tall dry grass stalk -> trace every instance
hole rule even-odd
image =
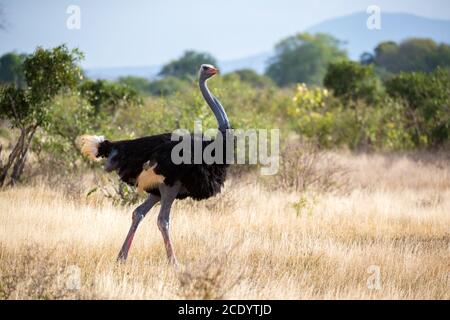
[[[0,192],[0,292],[2,299],[58,298],[77,299],[103,298],[132,299],[208,298],[265,299],[450,299],[450,162],[444,158],[423,157],[414,160],[408,156],[358,155],[335,153],[330,155],[338,165],[348,169],[345,179],[348,186],[346,193],[332,193],[323,191],[289,192],[250,181],[229,181],[222,196],[200,203],[191,201],[179,202],[174,206],[171,231],[176,252],[184,267],[179,272],[168,266],[161,237],[157,228],[154,208],[141,225],[127,263],[117,266],[115,258],[129,226],[132,208],[114,206],[98,198],[70,197],[60,187],[41,184],[31,187],[18,187]]]

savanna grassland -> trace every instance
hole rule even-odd
[[[239,178],[233,176],[227,183],[224,192],[217,197],[200,203],[191,201],[177,202],[172,213],[171,233],[181,266],[178,270],[168,266],[161,236],[156,225],[156,206],[141,224],[126,264],[116,264],[115,259],[130,224],[132,207],[113,205],[98,193],[85,197],[94,180],[88,174],[78,181],[58,181],[51,185],[37,181],[33,184],[7,188],[0,192],[0,294],[3,299],[57,298],[70,299],[171,299],[175,298],[276,299],[450,299],[450,160],[448,156],[425,153],[399,154],[357,154],[343,152],[327,152],[317,159],[317,170],[329,170],[335,180],[332,187],[286,192],[275,177],[263,179],[251,173]],[[313,175],[310,170],[302,175]]]
[[[39,47],[31,54],[8,53],[0,58],[0,235],[0,299],[376,299],[450,299],[450,91],[449,46],[424,39],[414,39],[399,43],[381,43],[365,61],[350,61],[337,39],[325,34],[312,35],[301,33],[283,40],[275,47],[277,54],[263,76],[248,68],[217,76],[210,81],[210,89],[223,103],[233,129],[279,129],[280,171],[274,176],[261,177],[257,167],[252,165],[233,167],[222,194],[203,202],[185,201],[175,203],[171,216],[171,235],[181,267],[175,269],[168,265],[161,235],[156,224],[156,207],[149,213],[137,232],[128,261],[118,265],[115,260],[130,225],[132,211],[143,198],[137,199],[134,190],[103,172],[101,166],[82,157],[76,146],[78,137],[85,134],[104,135],[109,141],[131,139],[184,128],[191,132],[199,121],[204,131],[219,125],[198,89],[198,69],[204,63],[218,64],[215,58],[206,53],[187,51],[179,58],[164,65],[157,79],[126,77],[114,80],[89,79],[80,66],[84,54],[63,44],[51,49]]]

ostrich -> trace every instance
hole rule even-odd
[[[177,261],[169,234],[169,220],[171,207],[175,199],[183,199],[190,197],[197,201],[209,198],[220,192],[226,177],[227,165],[225,160],[221,163],[205,164],[202,160],[201,164],[183,164],[175,165],[171,159],[171,153],[174,146],[179,142],[171,140],[171,133],[166,133],[132,140],[114,141],[105,140],[104,136],[97,136],[83,135],[78,141],[81,152],[86,156],[94,160],[102,158],[107,158],[104,168],[107,172],[116,171],[123,182],[136,186],[139,191],[144,191],[148,193],[148,198],[133,211],[131,226],[116,261],[125,261],[139,224],[154,205],[160,202],[161,206],[157,221],[158,228],[162,234],[169,264],[177,265]],[[204,98],[216,117],[218,124],[218,134],[222,135],[224,146],[226,142],[226,133],[230,126],[228,118],[222,105],[209,90],[206,81],[219,72],[213,65],[203,64],[199,71],[199,87]],[[212,141],[202,141],[201,145],[203,149]],[[190,134],[189,139],[194,140],[196,136]]]

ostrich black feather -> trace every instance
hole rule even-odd
[[[221,163],[207,164],[203,161],[199,164],[194,164],[194,159],[193,140],[191,144],[191,163],[174,164],[171,157],[173,147],[180,141],[171,141],[171,133],[157,135],[130,140],[114,141],[105,140],[99,144],[98,149],[97,157],[109,158],[105,166],[108,171],[116,171],[122,181],[130,185],[134,186],[140,173],[143,171],[144,164],[148,162],[156,164],[154,172],[165,177],[164,183],[171,186],[177,181],[181,182],[182,188],[176,198],[181,199],[188,197],[198,200],[206,199],[215,195],[221,191],[226,178],[227,169],[228,165],[225,158],[221,159]],[[202,136],[196,137],[190,135],[187,139],[202,139],[202,150],[213,141],[205,141]],[[149,193],[160,196],[158,187],[156,187],[144,190]],[[226,149],[226,134],[220,132],[224,138],[223,141],[223,148]]]

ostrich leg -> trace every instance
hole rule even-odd
[[[117,258],[117,261],[125,261],[127,258],[129,249],[130,249],[134,236],[139,224],[152,207],[160,200],[160,197],[150,194],[145,202],[136,208],[133,212],[132,219],[132,223],[126,238],[121,249]]]
[[[170,187],[164,184],[160,186],[161,200],[161,207],[160,212],[158,216],[158,227],[162,234],[169,262],[174,265],[177,265],[177,261],[174,252],[170,238],[169,231],[169,227],[170,213],[171,207],[180,189],[180,184],[175,184],[174,186]]]

